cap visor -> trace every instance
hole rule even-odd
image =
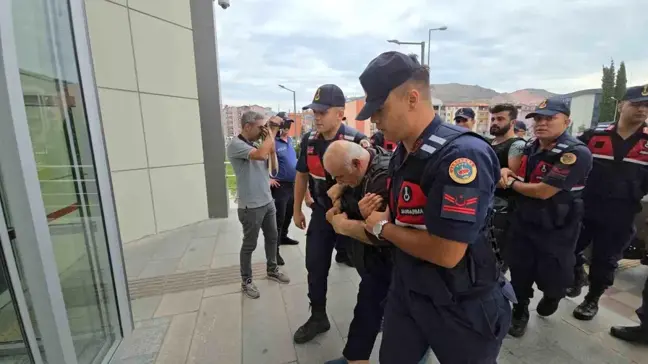
[[[627,101],[632,102],[639,102],[648,101],[648,96],[643,96],[641,97],[632,99],[628,99]]]
[[[312,103],[308,105],[303,107],[302,109],[305,110],[312,109],[313,111],[322,112],[326,111],[332,106],[316,103]]]
[[[365,103],[365,104],[356,117],[356,120],[366,120],[370,118],[384,103],[385,99],[381,99],[379,100],[369,101]]]
[[[533,118],[536,116],[552,116],[557,114],[561,112],[558,111],[550,110],[538,110],[534,112],[527,115],[526,118],[527,119]]]

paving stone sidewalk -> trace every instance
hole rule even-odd
[[[292,226],[290,236],[300,241],[299,246],[281,246],[281,252],[286,262],[284,270],[292,279],[288,286],[264,279],[265,261],[262,236],[253,257],[255,277],[262,296],[257,300],[246,299],[240,294],[238,253],[241,242],[241,229],[234,212],[228,219],[206,221],[174,231],[126,244],[124,248],[136,328],[130,340],[122,345],[116,354],[114,363],[125,364],[240,364],[319,364],[340,356],[347,334],[355,303],[359,278],[354,269],[333,262],[329,278],[328,312],[332,322],[331,330],[310,343],[296,346],[292,340],[293,333],[309,317],[304,259],[305,233]],[[648,348],[631,345],[609,337],[608,330],[611,325],[632,325],[638,322],[633,310],[641,304],[641,289],[648,273],[647,266],[629,266],[620,271],[615,284],[601,301],[602,307],[596,319],[590,322],[580,322],[570,315],[582,298],[563,300],[559,312],[550,318],[544,319],[532,313],[527,334],[521,339],[506,338],[499,362],[505,364],[648,363]],[[372,363],[378,363],[379,336],[372,357]]]

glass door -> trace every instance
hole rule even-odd
[[[24,298],[10,306],[19,308],[23,325],[27,311],[27,336],[31,345],[26,345],[22,334],[27,362],[59,364],[97,364],[107,362],[121,340],[129,335],[132,327],[122,254],[99,115],[82,0],[0,0],[0,120],[0,173],[7,177],[5,185],[9,218],[15,223],[15,259],[24,280]],[[15,332],[11,339],[20,347],[19,339]],[[0,292],[7,291],[0,281]]]
[[[98,190],[93,153],[90,140],[73,33],[72,21],[68,0],[14,0],[12,8],[16,49],[22,90],[32,147],[54,255],[77,359],[80,364],[91,363],[104,356],[119,334],[115,294],[101,203]]]

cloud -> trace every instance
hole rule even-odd
[[[550,0],[536,1],[502,0],[486,3],[481,0],[460,0],[453,2],[421,0],[394,1],[382,0],[329,0],[325,1],[297,0],[233,0],[230,9],[216,9],[218,44],[223,102],[229,105],[254,103],[284,110],[293,109],[292,94],[276,86],[281,84],[296,91],[298,109],[307,104],[318,86],[325,83],[335,83],[342,88],[347,96],[360,96],[364,94],[357,78],[370,60],[383,51],[392,50],[420,54],[420,46],[387,44],[386,39],[398,39],[402,41],[428,41],[428,28],[448,25],[448,31],[432,33],[431,56],[432,82],[473,84],[509,92],[522,88],[544,88],[557,93],[600,87],[601,67],[613,58],[618,62],[625,60],[628,71],[628,85],[648,83],[648,48],[644,40],[648,31],[644,0]]]

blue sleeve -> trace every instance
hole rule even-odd
[[[571,151],[563,154],[557,164],[555,164],[545,177],[542,182],[562,190],[570,190],[574,187],[583,184],[591,169],[592,165],[592,155],[588,148],[584,146],[578,146]]]
[[[444,154],[434,170],[426,170],[423,177],[432,182],[426,187],[427,201],[424,212],[426,228],[430,234],[451,240],[468,244],[475,242],[484,225],[491,205],[496,184],[500,177],[499,163],[496,155],[490,146],[483,142],[469,137],[460,137],[444,150]]]
[[[306,133],[302,138],[300,144],[300,153],[297,161],[296,168],[297,172],[303,173],[307,173],[309,172],[306,159],[308,146],[308,142],[310,133]]]

